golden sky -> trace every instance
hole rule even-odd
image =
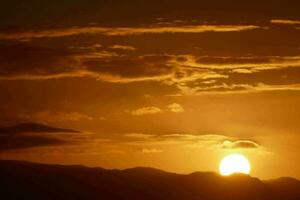
[[[287,176],[300,177],[300,128],[299,123],[300,99],[300,24],[299,1],[275,1],[263,3],[257,0],[245,2],[229,1],[168,0],[152,1],[133,0],[129,2],[119,0],[99,1],[67,0],[42,2],[33,0],[24,1],[12,0],[1,3],[0,13],[0,159],[18,159],[49,163],[78,164],[111,168],[126,168],[136,166],[148,166],[181,173],[196,171],[217,171],[220,159],[230,153],[242,153],[248,157],[252,165],[252,175],[264,178]]]

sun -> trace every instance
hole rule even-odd
[[[249,174],[251,169],[250,164],[248,160],[245,156],[238,154],[232,154],[225,157],[224,157],[220,163],[219,170],[220,174],[224,176],[228,176],[235,173]]]

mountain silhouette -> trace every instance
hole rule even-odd
[[[9,200],[21,199],[42,200],[94,200],[98,199],[105,200],[222,200],[300,200],[300,181],[290,178],[281,178],[272,180],[264,181],[246,175],[236,174],[228,177],[224,177],[212,172],[197,172],[186,175],[171,173],[151,168],[145,168],[141,167],[123,170],[109,170],[101,168],[92,168],[76,165],[67,166],[57,165],[38,164],[20,161],[6,161],[2,160],[0,163],[0,199]]]

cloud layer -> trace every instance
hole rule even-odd
[[[76,134],[80,132],[70,129],[65,129],[53,127],[41,124],[31,123],[25,123],[19,124],[13,126],[3,127],[0,128],[0,139],[1,137],[0,146],[0,151],[16,150],[20,149],[24,149],[36,147],[54,146],[61,145],[66,145],[70,143],[66,138],[60,137],[62,133],[72,134]]]
[[[100,49],[104,47],[99,46],[91,48],[69,49],[60,50],[49,48],[22,44],[14,45],[0,45],[0,61],[1,65],[0,72],[0,79],[5,80],[39,80],[65,78],[90,78],[105,82],[118,83],[125,83],[155,81],[176,87],[184,94],[197,94],[203,92],[220,92],[229,91],[233,92],[248,91],[279,90],[298,90],[299,79],[297,78],[300,72],[300,60],[299,56],[206,56],[162,54],[136,55],[120,54],[113,51],[121,48],[108,50]]]

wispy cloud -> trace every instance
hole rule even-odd
[[[141,151],[142,153],[147,154],[160,153],[164,151],[159,149],[153,148],[149,148],[151,149],[147,148],[143,148]]]
[[[162,113],[162,110],[160,108],[153,106],[149,106],[151,107],[145,107],[141,108],[131,111],[131,114],[135,116],[150,115],[161,113]]]
[[[139,139],[146,139],[156,136],[154,135],[149,134],[137,133],[128,133],[124,135],[125,137]]]
[[[154,26],[150,27],[86,27],[64,28],[54,29],[40,30],[20,31],[12,32],[14,31],[6,32],[0,32],[0,39],[19,40],[29,39],[46,38],[51,38],[64,37],[76,35],[89,34],[99,34],[109,36],[125,36],[130,35],[151,34],[174,33],[192,33],[215,32],[235,32],[252,30],[261,28],[259,26],[251,25],[191,25],[189,26],[179,26],[157,27]]]
[[[20,118],[24,120],[39,122],[50,123],[55,122],[74,121],[89,120],[94,120],[94,118],[85,114],[77,112],[66,112],[50,111],[46,110],[48,111],[42,111],[34,113],[26,114],[20,114],[19,117]]]
[[[272,56],[254,57],[256,56],[250,57],[231,57],[203,56],[198,57],[191,55],[179,55],[178,57],[174,56],[169,62],[174,65],[185,67],[188,67],[202,69],[230,69],[234,70],[239,69],[247,69],[253,72],[270,69],[274,69],[292,67],[300,67],[300,56]]]
[[[300,25],[300,21],[298,20],[281,19],[275,19],[271,20],[271,23],[275,24],[279,24],[292,25]]]
[[[132,51],[136,50],[136,48],[132,46],[124,45],[114,45],[110,47],[111,49],[120,50],[127,50]]]
[[[134,110],[130,111],[130,114],[137,116],[147,115],[152,114],[150,115],[157,114],[167,112],[178,113],[182,113],[184,112],[184,108],[179,104],[177,103],[173,103],[168,105],[164,108],[160,108],[155,106],[144,107]],[[137,135],[133,135],[135,136],[139,136],[139,134]],[[128,136],[127,134],[126,136]]]
[[[176,113],[180,113],[184,112],[184,108],[179,104],[178,103],[175,103],[168,105],[167,108],[168,111]]]

